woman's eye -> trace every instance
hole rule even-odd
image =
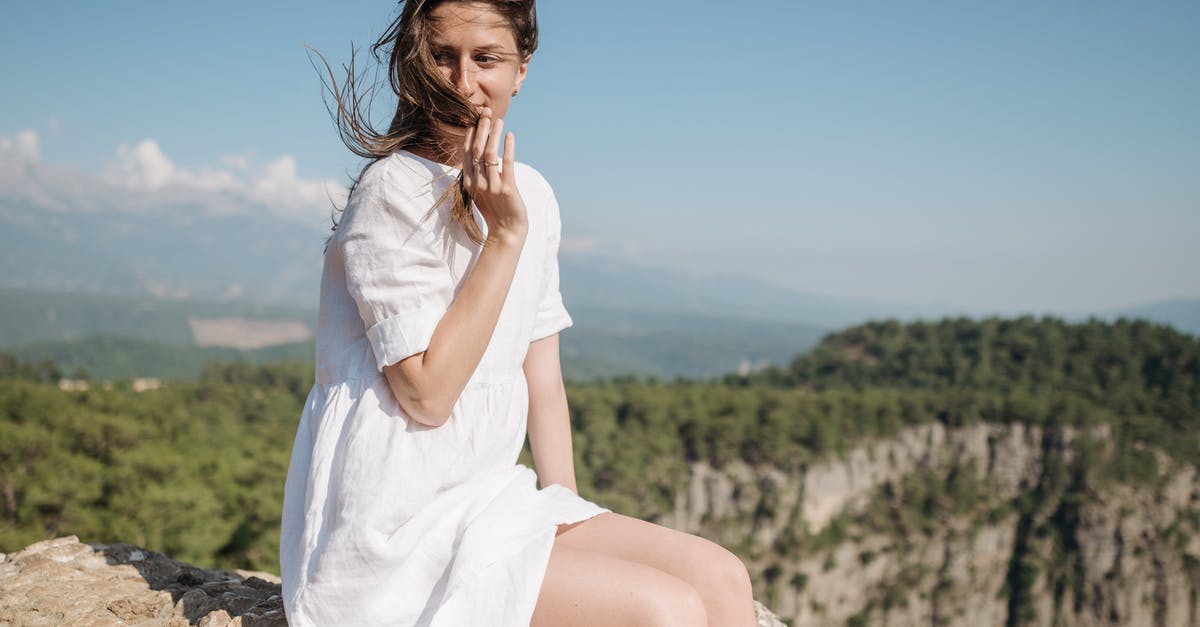
[[[475,58],[476,63],[478,63],[486,65],[495,63],[499,61],[499,58],[491,55],[480,55]]]

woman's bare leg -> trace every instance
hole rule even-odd
[[[531,622],[531,627],[669,627],[704,627],[708,624],[703,601],[697,591],[687,583],[667,573],[645,565],[561,544],[555,541]]]
[[[700,537],[616,513],[603,513],[581,522],[560,527],[555,543],[599,553],[623,560],[638,562],[670,574],[689,583],[699,591],[704,601],[710,627],[754,627],[756,621],[751,584],[746,567],[738,557],[719,545]]]

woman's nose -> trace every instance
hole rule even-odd
[[[454,64],[452,72],[452,81],[457,89],[466,96],[473,92],[474,80],[473,73],[467,65],[461,62]]]

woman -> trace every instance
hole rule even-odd
[[[286,483],[280,555],[286,611],[291,625],[567,626],[651,625],[747,627],[755,623],[749,577],[740,559],[709,541],[609,511],[577,495],[567,404],[560,368],[557,332],[571,324],[558,290],[559,213],[552,189],[535,170],[516,161],[516,137],[503,131],[505,114],[521,86],[538,39],[533,0],[410,1],[374,49],[390,48],[389,77],[400,103],[387,133],[375,133],[362,121],[352,73],[338,99],[338,122],[351,150],[371,160],[353,185],[350,200],[326,248],[316,349],[316,380],[298,428]],[[538,473],[515,463],[527,431]]]

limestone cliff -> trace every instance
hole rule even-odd
[[[863,445],[833,460],[810,465],[792,474],[739,462],[717,469],[703,463],[692,464],[688,486],[677,495],[673,513],[658,522],[715,538],[748,554],[757,593],[791,625],[1162,625],[1183,627],[1200,623],[1200,498],[1196,470],[1155,453],[1158,477],[1152,482],[1095,482],[1083,474],[1078,459],[1103,460],[1113,441],[1106,428],[1089,432],[984,423],[952,429],[936,423],[906,429],[892,439]]]

